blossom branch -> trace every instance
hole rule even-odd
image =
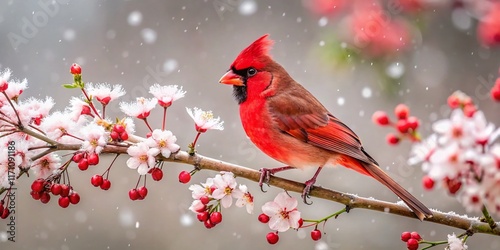
[[[310,193],[311,196],[336,202],[346,205],[351,209],[358,208],[393,214],[411,218],[417,219],[414,213],[406,206],[394,203],[368,198],[361,197],[315,186]],[[175,162],[189,164],[201,169],[217,171],[226,171],[231,172],[235,175],[255,182],[259,181],[260,175],[259,171],[230,163],[225,162],[197,154],[190,156],[186,151],[180,151],[165,160]],[[495,235],[500,236],[499,222],[494,222],[494,228],[487,223],[482,222],[478,219],[468,218],[451,213],[445,213],[433,210],[433,218],[424,219],[427,221],[436,223],[465,230],[471,234],[480,233]],[[269,184],[273,186],[294,192],[301,193],[305,185],[302,183],[278,177],[271,176]]]

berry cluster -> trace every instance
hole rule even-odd
[[[194,199],[189,209],[197,215],[197,219],[208,229],[212,228],[223,221],[221,212],[222,208],[229,208],[233,203],[233,198],[237,199],[234,204],[238,207],[247,207],[247,212],[251,214],[253,210],[253,196],[248,191],[246,185],[237,185],[234,174],[230,172],[222,172],[213,178],[207,178],[205,183],[191,185],[188,189],[192,191],[192,198]],[[192,174],[198,170],[194,170],[190,173],[185,171],[181,172],[179,179],[181,183],[187,183],[191,177]]]
[[[112,128],[110,134],[110,138],[114,141],[120,142],[128,140],[129,136],[124,126],[120,124],[115,124]]]
[[[102,190],[106,190],[110,189],[111,185],[111,183],[109,179],[108,178],[104,178],[103,175],[99,175],[97,174],[91,177],[91,184],[96,187],[100,187]]]
[[[78,168],[83,171],[87,170],[89,166],[94,166],[98,164],[99,162],[99,155],[95,153],[81,152],[76,152],[73,156],[72,158],[73,162],[77,163]]]
[[[52,195],[59,196],[58,204],[63,208],[67,207],[71,204],[78,204],[80,200],[79,194],[75,191],[74,191],[72,185],[62,184],[39,178],[34,181],[31,186],[31,191],[30,193],[33,199],[39,200],[44,204],[48,203],[51,199],[50,192]]]
[[[401,235],[401,240],[404,242],[406,242],[408,250],[417,250],[419,246],[419,244],[422,240],[422,239],[418,232],[403,232]]]
[[[276,244],[279,240],[279,234],[278,236],[279,231],[275,231],[277,232],[269,232],[266,236],[266,238],[269,244]],[[322,232],[316,228],[310,233],[312,240],[316,241],[320,240],[322,236]],[[267,215],[263,213],[262,213],[258,216],[258,220],[262,223],[266,224],[270,221],[270,217]],[[298,227],[297,229],[302,227],[303,225],[303,220],[301,217],[298,222]]]
[[[208,229],[210,229],[214,227],[218,224],[222,222],[222,216],[221,212],[217,211],[210,211],[209,207],[209,206],[202,210],[198,210],[197,219],[204,224],[204,226]],[[207,204],[209,201],[208,196],[207,198],[206,196]],[[203,201],[201,198],[200,201],[201,199],[203,203]]]
[[[376,124],[382,126],[391,126],[395,128],[398,134],[391,133],[387,134],[386,141],[391,145],[395,145],[399,143],[402,139],[406,137],[413,141],[419,141],[420,139],[419,134],[416,132],[420,124],[419,120],[414,116],[410,116],[410,111],[408,107],[404,104],[400,104],[395,107],[394,112],[398,120],[396,122],[392,122],[389,118],[386,112],[382,111],[376,111],[372,117],[372,121]]]
[[[139,183],[142,177],[143,176],[140,176],[138,181],[136,187],[130,190],[129,191],[129,198],[134,201],[137,200],[142,200],[147,196],[148,192],[145,179],[144,180],[144,185],[139,187]],[[148,172],[148,174],[151,174],[153,180],[156,181],[160,181],[163,177],[163,173],[162,169],[158,167],[153,167],[155,168],[151,168]]]
[[[450,95],[447,100],[448,106],[452,109],[462,109],[465,116],[470,118],[473,117],[477,109],[476,105],[473,102],[472,98],[460,91],[457,91]]]
[[[134,201],[137,200],[142,200],[146,197],[148,193],[148,188],[147,190],[146,186],[142,186],[140,187],[131,189],[130,191],[129,189],[129,198]]]

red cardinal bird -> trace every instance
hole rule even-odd
[[[392,179],[379,167],[377,162],[365,151],[358,136],[346,125],[333,115],[308,91],[291,77],[280,64],[274,61],[268,53],[273,41],[268,39],[268,35],[264,35],[241,52],[232,64],[228,72],[220,79],[220,83],[233,85],[234,95],[240,106],[240,116],[245,132],[254,144],[266,154],[289,166],[272,169],[261,169],[260,186],[264,180],[268,181],[270,175],[287,169],[298,168],[319,167],[314,176],[308,181],[302,195],[305,202],[316,179],[323,167],[328,166],[342,165],[365,175],[371,176],[386,186],[402,199],[414,212],[421,221],[425,218],[432,217],[432,213],[428,208]]]

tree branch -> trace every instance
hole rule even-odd
[[[361,197],[315,186],[311,191],[310,195],[315,197],[340,203],[350,207],[350,209],[357,208],[372,210],[387,213],[398,215],[415,219],[418,219],[412,211],[404,205],[368,198]],[[238,176],[258,183],[260,176],[260,172],[256,170],[214,159],[197,154],[190,156],[186,151],[181,151],[164,160],[175,162],[189,164],[195,166],[200,169],[206,169],[216,171],[228,171],[233,173]],[[495,222],[496,227],[492,228],[488,223],[481,222],[478,218],[469,218],[451,213],[445,213],[433,210],[433,217],[424,220],[431,222],[461,229],[468,231],[469,234],[482,233],[500,236],[499,222]],[[279,177],[271,176],[269,183],[270,185],[294,192],[301,193],[305,185],[301,183]]]
[[[310,195],[315,197],[340,203],[346,205],[351,209],[358,208],[393,214],[415,219],[418,219],[412,211],[407,206],[399,204],[368,198],[361,197],[316,186],[311,190]],[[233,173],[238,176],[258,183],[260,176],[260,172],[256,170],[223,161],[203,156],[199,154],[191,155],[185,151],[180,151],[167,158],[162,158],[158,160],[188,164],[197,167],[195,168],[217,171],[225,171]],[[491,226],[477,218],[469,218],[465,216],[456,215],[454,212],[445,213],[433,210],[433,217],[424,220],[439,224],[466,230],[468,234],[481,233],[500,236],[500,223],[490,220]],[[271,176],[269,184],[273,186],[301,194],[305,184],[279,177]],[[50,153],[55,151],[70,150],[80,150],[80,145],[74,144],[57,144],[50,150],[45,151],[44,153]],[[127,148],[123,146],[107,145],[101,153],[126,154]],[[5,190],[1,188],[0,193]]]

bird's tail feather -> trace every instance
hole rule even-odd
[[[432,212],[422,203],[405,189],[396,182],[388,175],[384,171],[374,164],[370,163],[363,163],[364,167],[371,176],[386,186],[405,202],[412,210],[415,214],[421,221],[425,218],[429,218],[432,217]]]

